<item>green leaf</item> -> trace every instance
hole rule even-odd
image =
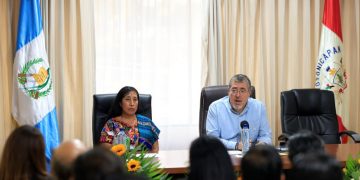
[[[44,60],[41,58],[36,58],[32,60],[30,60],[26,63],[25,64],[22,69],[21,72],[21,73],[26,74],[32,65],[42,62]]]
[[[352,172],[351,176],[353,177],[351,178],[358,179],[359,179],[360,175],[360,172],[358,171],[353,171],[355,172]]]
[[[358,161],[358,160],[360,156],[360,152],[359,152],[356,157],[355,160],[350,154],[348,157],[345,168],[346,168],[346,172],[344,174],[344,179],[347,180],[355,179],[359,179],[360,175],[360,165]]]
[[[140,170],[134,173],[137,174],[144,174],[150,179],[159,179],[164,180],[171,179],[167,173],[163,171],[164,170],[160,168],[161,165],[155,155],[153,156],[147,156],[146,153],[148,152],[144,146],[142,145],[138,145],[140,146],[137,146],[133,149],[127,151],[124,156],[126,160],[127,163],[131,159],[133,159],[139,161],[141,166]]]

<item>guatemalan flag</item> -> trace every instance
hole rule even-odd
[[[325,0],[324,7],[324,13],[322,23],[322,28],[320,44],[318,59],[316,66],[316,80],[315,87],[317,88],[329,90],[334,92],[335,97],[336,109],[338,117],[339,131],[346,130],[342,122],[342,113],[341,108],[343,104],[342,100],[342,96],[344,91],[347,87],[347,81],[346,83],[347,76],[344,68],[343,67],[343,58],[342,51],[343,53],[342,33],[341,28],[340,7],[339,0]],[[343,143],[347,140],[343,138]]]
[[[45,141],[45,150],[47,162],[50,162],[52,149],[58,146],[59,142],[58,128],[54,98],[54,87],[49,66],[48,58],[45,47],[45,41],[43,29],[40,5],[39,0],[22,0],[20,6],[16,47],[16,52],[13,67],[13,95],[12,114],[20,126],[21,125],[32,125],[39,129],[42,133]]]

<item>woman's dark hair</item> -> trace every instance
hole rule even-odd
[[[2,156],[0,167],[0,180],[14,179],[15,180],[22,180],[39,179],[47,177],[46,166],[45,148],[44,141],[43,137],[40,131],[34,127],[28,125],[24,125],[19,127],[12,132],[8,138],[5,144]]]
[[[299,180],[309,180],[313,179],[320,180],[343,180],[343,175],[341,165],[335,158],[328,155],[324,153],[314,152],[316,153],[300,154],[295,156],[293,164],[293,170],[287,175],[286,179]]]
[[[250,180],[254,179],[259,180],[280,180],[281,176],[282,168],[282,162],[280,156],[277,151],[273,146],[267,145],[256,145],[249,150],[241,160],[241,167],[243,180]]]
[[[121,88],[117,94],[115,100],[114,100],[109,112],[109,118],[116,117],[116,116],[120,116],[122,113],[122,109],[120,105],[121,102],[123,98],[127,95],[132,91],[136,92],[138,100],[139,100],[139,94],[137,90],[133,87],[129,86],[124,86],[126,87]]]
[[[319,136],[308,130],[302,130],[297,133],[291,136],[288,141],[287,143],[288,151],[288,156],[290,161],[293,162],[294,157],[299,154],[305,154],[310,152],[314,153],[315,152],[319,152],[321,153],[325,151],[324,148],[324,142]]]
[[[236,178],[233,166],[229,155],[225,147],[220,140],[214,137],[208,136],[201,136],[193,141],[190,148],[190,166],[189,170],[190,170],[188,178],[190,180],[217,180],[222,179],[231,180],[235,180]]]
[[[74,169],[75,179],[99,180],[104,179],[111,175],[115,173],[120,174],[125,174],[125,161],[111,151],[100,146],[98,146],[81,155],[75,160],[74,165]]]

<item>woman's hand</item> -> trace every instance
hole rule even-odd
[[[151,150],[150,153],[158,153],[159,149],[159,144],[157,140],[153,145]]]

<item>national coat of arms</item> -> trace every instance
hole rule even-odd
[[[42,97],[45,97],[51,92],[52,88],[52,83],[50,75],[50,68],[45,64],[43,59],[41,58],[35,58],[25,63],[18,74],[17,79],[24,92],[29,96],[34,99],[38,99]]]

